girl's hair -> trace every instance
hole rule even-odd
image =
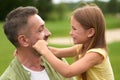
[[[105,25],[106,27],[105,22],[104,16],[100,8],[96,5],[87,5],[80,8],[77,8],[73,13],[73,17],[81,24],[83,28],[87,30],[87,29],[94,28],[95,29],[95,33],[90,42],[87,48],[85,49],[87,50],[93,48],[106,48],[105,32]]]
[[[93,37],[91,38],[87,47],[86,47],[82,50],[83,54],[84,57],[85,52],[90,49],[93,48],[105,48],[106,50],[106,46],[105,33],[105,25],[106,27],[105,22],[105,20],[102,12],[100,8],[96,5],[86,5],[80,8],[75,9],[73,13],[73,17],[81,24],[83,28],[87,30],[88,29],[93,28],[95,29],[95,33]],[[82,75],[83,80],[87,80],[86,73],[85,71]],[[78,55],[77,58],[78,60]]]

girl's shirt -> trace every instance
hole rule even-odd
[[[85,53],[88,54],[90,53],[88,52],[95,52],[102,55],[104,58],[103,62],[90,68],[87,72],[86,70],[86,74],[87,80],[114,80],[114,77],[112,69],[109,58],[108,54],[106,50],[102,48],[94,48],[89,50]],[[80,49],[81,49],[82,45],[79,45],[77,49],[77,51],[79,54],[79,59],[83,57],[83,55],[79,53]],[[81,76],[80,78],[79,76],[79,80],[82,80]]]

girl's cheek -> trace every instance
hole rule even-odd
[[[80,32],[76,31],[74,34],[77,36],[81,35],[80,34]]]

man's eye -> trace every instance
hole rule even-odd
[[[37,32],[42,32],[44,30],[40,30]]]

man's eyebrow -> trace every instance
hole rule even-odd
[[[43,21],[40,26],[44,26],[43,27],[45,26],[45,22]]]
[[[44,24],[43,24],[39,26],[42,28],[44,28]]]
[[[39,28],[37,28],[41,30],[44,29],[44,23],[43,25],[39,25]]]

